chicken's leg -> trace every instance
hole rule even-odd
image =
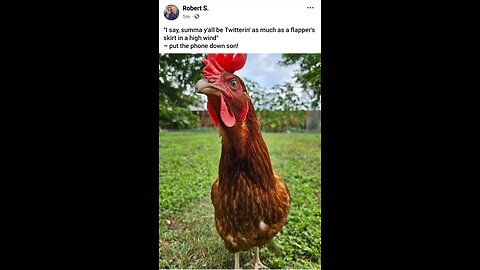
[[[235,255],[235,269],[240,269],[239,262],[239,252],[236,252]]]
[[[263,269],[268,268],[260,261],[259,254],[259,247],[255,247],[255,255],[253,263],[254,265],[254,269]]]

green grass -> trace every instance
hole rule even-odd
[[[193,132],[161,132],[160,137],[160,208],[159,221],[160,225],[159,268],[233,268],[234,264],[233,256],[224,247],[223,242],[215,230],[213,218],[213,207],[210,200],[210,188],[217,176],[221,145],[217,131],[197,133]],[[273,133],[263,133],[267,144],[275,171],[285,179],[291,193],[291,204],[287,223],[276,237],[268,244],[260,249],[260,255],[264,264],[271,268],[320,268],[321,231],[320,226],[321,208],[320,199],[320,144],[320,135],[303,133],[295,134]],[[240,256],[241,267],[253,258],[253,250],[249,252],[242,252]]]

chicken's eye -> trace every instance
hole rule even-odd
[[[237,88],[238,83],[236,79],[233,79],[229,81],[229,85],[234,88]]]

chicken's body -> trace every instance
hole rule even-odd
[[[208,96],[207,108],[215,127],[218,126],[222,141],[222,151],[219,166],[219,175],[212,187],[211,194],[211,199],[215,209],[215,225],[228,250],[235,253],[235,267],[238,268],[239,259],[238,252],[248,250],[256,246],[255,268],[264,265],[259,261],[258,248],[272,239],[281,229],[286,221],[290,204],[290,197],[288,189],[282,178],[274,173],[267,147],[263,139],[253,105],[242,80],[232,72],[242,68],[246,60],[246,55],[216,54],[210,56],[203,61],[207,65],[203,70],[204,76],[195,86],[196,92],[204,94]]]
[[[217,231],[225,243],[225,247],[231,252],[246,251],[252,248],[264,245],[278,233],[285,223],[290,203],[290,198],[288,189],[282,178],[273,172],[268,151],[258,127],[258,122],[252,105],[244,125],[228,129],[221,129],[222,143],[222,154],[219,167],[219,175],[212,187],[211,197],[215,210],[215,224]]]

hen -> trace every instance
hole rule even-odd
[[[269,242],[281,229],[286,221],[290,204],[290,195],[287,187],[282,178],[273,171],[268,150],[259,128],[259,124],[255,111],[244,83],[240,78],[233,73],[245,66],[247,54],[209,54],[207,59],[203,59],[205,66],[202,79],[195,84],[195,92],[205,94],[208,98],[207,109],[215,127],[218,127],[222,143],[222,147],[218,177],[213,184],[211,192],[211,199],[215,209],[215,226],[227,249],[235,254],[235,268],[239,269],[239,252],[249,250],[255,246],[255,256],[252,261],[255,269],[265,268],[259,257],[259,247]]]

